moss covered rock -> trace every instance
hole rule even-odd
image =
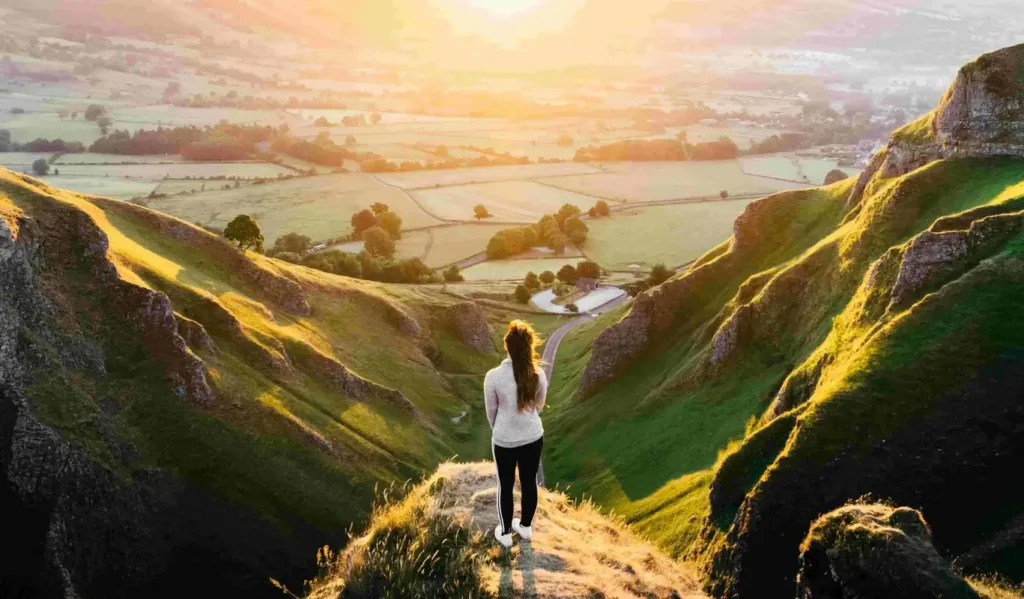
[[[931,531],[919,511],[908,508],[873,504],[869,505],[848,505],[824,515],[813,524],[801,547],[797,592],[798,599],[865,599],[881,597],[965,599],[978,597],[966,582],[954,573],[947,561],[940,556],[931,541]]]

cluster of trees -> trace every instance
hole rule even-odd
[[[439,277],[418,258],[399,260],[374,256],[366,251],[356,254],[332,250],[329,251],[303,255],[287,253],[278,254],[276,258],[326,272],[361,279],[392,283],[427,283],[438,282]]]
[[[341,119],[340,124],[347,127],[362,126],[367,124],[367,117],[363,114],[345,116]],[[318,127],[332,127],[337,125],[331,123],[325,116],[320,116],[313,124]],[[376,126],[382,119],[382,116],[376,112],[370,113],[369,122]]]
[[[362,279],[395,283],[414,283],[437,282],[440,278],[418,258],[403,260],[394,259],[394,244],[387,232],[376,225],[363,231],[363,239],[367,240],[366,248],[360,253],[349,253],[336,250],[313,253],[308,252],[314,245],[313,239],[298,233],[287,233],[277,238],[267,255],[295,264],[299,264],[325,272]],[[238,248],[263,253],[264,238],[256,222],[248,215],[239,215],[229,223],[222,233],[224,237],[237,244]],[[384,240],[386,249],[383,251],[367,237],[377,237]],[[450,280],[451,273],[445,271],[445,280]],[[453,267],[455,275],[462,279],[457,268]]]
[[[573,286],[580,278],[589,278],[596,279],[600,278],[603,269],[593,261],[585,260],[578,262],[576,266],[568,264],[562,266],[557,274],[551,271],[545,271],[538,275],[532,271],[527,273],[522,283],[517,285],[514,292],[515,300],[521,303],[528,303],[533,294],[544,288],[553,287],[556,294],[560,297],[570,292],[569,286]]]
[[[577,162],[604,161],[673,161],[696,160],[722,160],[736,158],[740,153],[738,146],[729,137],[723,137],[716,141],[691,144],[683,139],[623,140],[600,146],[586,146],[578,149],[573,160]]]
[[[487,256],[492,259],[499,259],[523,253],[532,247],[545,246],[560,254],[571,244],[579,248],[585,244],[589,231],[587,225],[579,218],[581,211],[576,205],[564,204],[555,215],[546,215],[533,225],[500,230],[490,240],[487,247]]]
[[[598,200],[588,211],[588,217],[595,218],[606,217],[610,216],[610,208],[608,204],[605,200]]]
[[[85,151],[84,145],[78,142],[67,142],[60,139],[49,140],[41,138],[25,143],[20,143],[12,142],[10,131],[2,129],[0,129],[0,152],[27,152],[50,153],[77,153]]]
[[[95,141],[88,149],[92,152],[126,155],[159,155],[180,154],[191,160],[219,161],[243,159],[250,155],[255,144],[273,139],[287,132],[286,125],[280,129],[270,126],[229,124],[225,122],[214,126],[200,127],[193,126],[175,127],[160,127],[155,130],[139,130],[132,134],[127,131],[115,131]]]
[[[366,231],[376,227],[385,231],[391,238],[396,240],[401,238],[402,219],[395,213],[391,211],[388,205],[380,202],[376,202],[369,208],[358,212],[352,216],[351,223],[353,230],[353,239],[361,239]]]
[[[657,263],[652,269],[648,276],[640,280],[625,287],[630,295],[634,296],[650,288],[660,285],[672,277],[676,273],[661,263]]]
[[[780,135],[773,135],[759,142],[752,142],[747,153],[752,155],[759,154],[767,154],[793,151],[803,149],[810,147],[808,134],[802,133],[784,133]]]

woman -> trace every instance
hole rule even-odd
[[[538,342],[536,334],[527,322],[516,320],[509,324],[504,342],[508,357],[499,366],[487,372],[484,385],[486,413],[492,430],[492,449],[498,476],[498,506],[499,523],[495,530],[495,537],[504,547],[511,547],[513,529],[524,541],[532,537],[532,522],[538,502],[536,479],[543,442],[543,428],[539,413],[545,404],[548,383],[535,350]],[[517,465],[521,489],[521,518],[513,518],[513,490]]]

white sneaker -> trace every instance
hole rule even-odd
[[[520,519],[514,518],[512,521],[512,529],[524,540],[530,540],[532,536],[532,527],[521,526]]]
[[[506,534],[502,534],[502,528],[500,524],[495,528],[494,534],[495,538],[500,544],[506,548],[510,548],[513,544],[513,538],[511,533]]]

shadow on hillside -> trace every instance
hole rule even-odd
[[[554,572],[564,571],[566,564],[565,560],[553,554],[533,550],[531,541],[520,541],[518,557],[514,560],[509,560],[502,565],[498,589],[499,598],[528,597],[537,597],[537,592],[534,571],[539,569]],[[520,570],[522,578],[522,591],[518,593],[514,587],[513,570]]]

